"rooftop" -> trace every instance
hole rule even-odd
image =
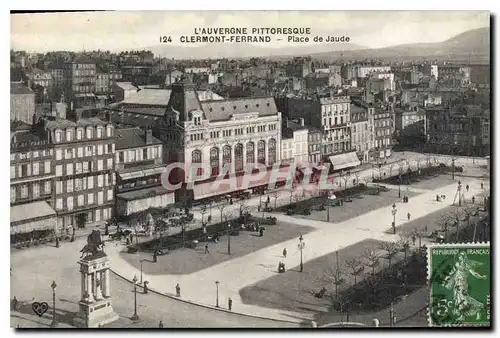
[[[132,85],[128,82],[129,86],[126,85],[122,87],[125,90],[136,90],[136,92],[131,94],[128,98],[120,102],[121,104],[134,105],[156,105],[166,107],[171,95],[172,90],[168,89],[162,89],[148,88],[142,89],[138,91],[136,87],[129,87]],[[224,98],[217,94],[213,92],[209,91],[197,91],[198,97],[200,101],[212,101],[223,100]],[[124,83],[116,83],[119,85]]]
[[[121,149],[134,148],[141,147],[146,145],[161,144],[162,142],[153,136],[151,138],[152,142],[146,144],[145,131],[137,127],[131,128],[116,129],[115,135],[116,135],[115,143],[116,145],[116,149]]]
[[[223,100],[213,100],[201,102],[202,108],[209,121],[220,121],[229,120],[233,114],[252,113],[257,113],[261,116],[268,116],[277,115],[278,111],[274,99],[271,97],[263,97],[259,98],[238,98]]]
[[[102,120],[98,118],[94,117],[86,118],[80,118],[77,122],[71,121],[73,120],[64,119],[56,117],[55,119],[51,120],[47,120],[46,125],[46,129],[54,129],[58,128],[63,129],[71,127],[82,126],[87,126],[91,125],[95,126],[100,125],[104,125],[107,123]]]
[[[25,86],[21,83],[13,82],[11,82],[10,91],[12,96],[13,93],[14,95],[19,94],[33,94],[34,96],[34,93],[29,87]]]

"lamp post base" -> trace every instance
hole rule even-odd
[[[53,320],[50,325],[51,328],[53,328],[57,327],[57,322],[54,320]]]
[[[137,313],[133,313],[135,314],[131,317],[131,320],[136,321],[140,320],[139,319],[139,317]]]
[[[301,261],[300,266],[300,272],[303,272],[303,264]]]

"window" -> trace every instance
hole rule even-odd
[[[98,160],[97,163],[97,169],[98,171],[102,171],[103,169],[103,160]]]
[[[83,190],[82,179],[80,178],[76,178],[75,181],[74,185],[74,189],[75,191],[79,191]]]
[[[66,166],[66,175],[73,175],[73,163],[68,163]]]
[[[235,170],[237,171],[241,171],[244,169],[243,154],[243,145],[241,144],[237,144],[235,147]]]
[[[91,139],[93,136],[93,131],[91,127],[88,127],[86,130],[86,137],[87,139]]]
[[[80,128],[78,128],[76,132],[76,134],[77,140],[81,140],[83,135],[83,130]]]
[[[219,149],[216,147],[212,147],[210,151],[210,157],[211,175],[214,176],[219,175],[219,157],[220,159]]]
[[[103,145],[98,145],[97,148],[97,155],[102,155],[103,153]]]
[[[265,164],[265,141],[262,140],[258,142],[257,151],[257,153],[258,163]]]
[[[65,159],[71,159],[72,157],[72,150],[70,149],[65,149]]]
[[[148,158],[148,148],[144,148],[143,151],[143,152],[142,156],[143,160],[147,160]]]
[[[20,196],[23,200],[23,198],[27,198],[28,196],[28,185],[26,184],[22,185],[21,184],[20,191]]]
[[[63,209],[63,202],[62,198],[58,198],[56,201],[56,209],[60,210]]]
[[[192,153],[192,157],[191,161],[192,163],[201,164],[202,162],[202,152],[199,150],[194,150]],[[196,174],[197,176],[201,176],[203,172],[202,168],[198,166]]]
[[[55,134],[55,141],[57,142],[61,142],[61,133],[60,131],[56,131]]]
[[[93,176],[89,176],[88,178],[87,176],[87,189],[93,189],[94,184],[93,181],[94,176],[93,178]]]
[[[87,202],[89,205],[94,203],[94,195],[93,193],[89,193],[87,196]]]
[[[97,129],[97,138],[101,138],[103,133],[103,128],[99,127]]]
[[[104,194],[103,191],[99,191],[98,194],[98,204],[103,204],[103,198]]]
[[[73,208],[73,196],[69,197],[67,199],[67,208],[68,210],[72,210]]]
[[[106,135],[107,137],[111,137],[112,135],[112,126],[108,125],[106,128]]]
[[[253,142],[248,142],[246,145],[246,160],[247,164],[254,163],[255,163],[255,147]]]
[[[56,176],[60,176],[64,175],[62,173],[62,165],[57,165],[56,168]]]
[[[97,176],[98,181],[97,186],[99,187],[103,187],[103,175],[98,175],[98,178]]]
[[[232,150],[231,146],[227,145],[223,147],[223,166],[224,166],[228,164],[232,163],[232,159],[231,154]]]
[[[50,194],[51,192],[51,181],[46,181],[44,184],[44,188],[45,194]]]
[[[67,180],[66,183],[66,192],[73,192],[73,180]]]
[[[83,206],[84,204],[84,195],[79,195],[77,199],[77,205],[79,206]]]
[[[61,149],[57,149],[56,152],[56,160],[62,160],[62,151]]]
[[[34,162],[33,165],[32,171],[33,175],[38,175],[39,173],[39,164],[38,162]]]
[[[112,169],[113,167],[113,160],[112,158],[108,158],[107,161],[107,169]]]
[[[67,131],[66,129],[66,141],[68,142],[72,140],[72,130],[68,129]]]
[[[274,139],[270,139],[269,142],[268,156],[269,160],[268,161],[269,165],[274,165],[274,164],[276,161],[276,140]]]
[[[125,152],[121,151],[119,153],[119,163],[123,163],[124,161],[124,153]]]
[[[15,166],[11,166],[10,169],[10,173],[11,179],[15,178],[16,174],[16,168]]]
[[[15,202],[16,198],[16,188],[13,186],[11,186],[10,189],[10,201],[11,203]]]
[[[107,200],[109,201],[113,200],[113,190],[111,189],[107,191]]]

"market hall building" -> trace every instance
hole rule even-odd
[[[164,143],[164,158],[166,163],[181,163],[182,169],[170,175],[170,181],[177,180],[184,183],[184,192],[195,201],[224,194],[233,191],[237,193],[248,190],[254,190],[267,186],[270,180],[272,165],[280,163],[281,144],[281,116],[272,97],[250,98],[237,98],[221,100],[201,100],[193,84],[185,78],[172,85],[172,90],[163,119],[159,120],[153,131],[154,135]],[[258,164],[267,168],[265,175],[259,175],[260,179],[243,179],[243,175],[252,175],[245,170],[250,164]],[[188,187],[191,165],[196,163],[199,168],[195,175],[206,178],[195,181],[194,186]],[[225,176],[223,182],[213,183],[219,174],[223,175],[222,168],[230,168],[231,174]],[[230,178],[236,178],[236,184],[230,184]],[[248,185],[242,182],[251,182]]]

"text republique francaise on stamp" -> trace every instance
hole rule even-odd
[[[490,326],[490,272],[491,260],[489,243],[465,243],[463,244],[443,244],[433,245],[428,248],[428,279],[430,296],[429,303],[429,326]]]

